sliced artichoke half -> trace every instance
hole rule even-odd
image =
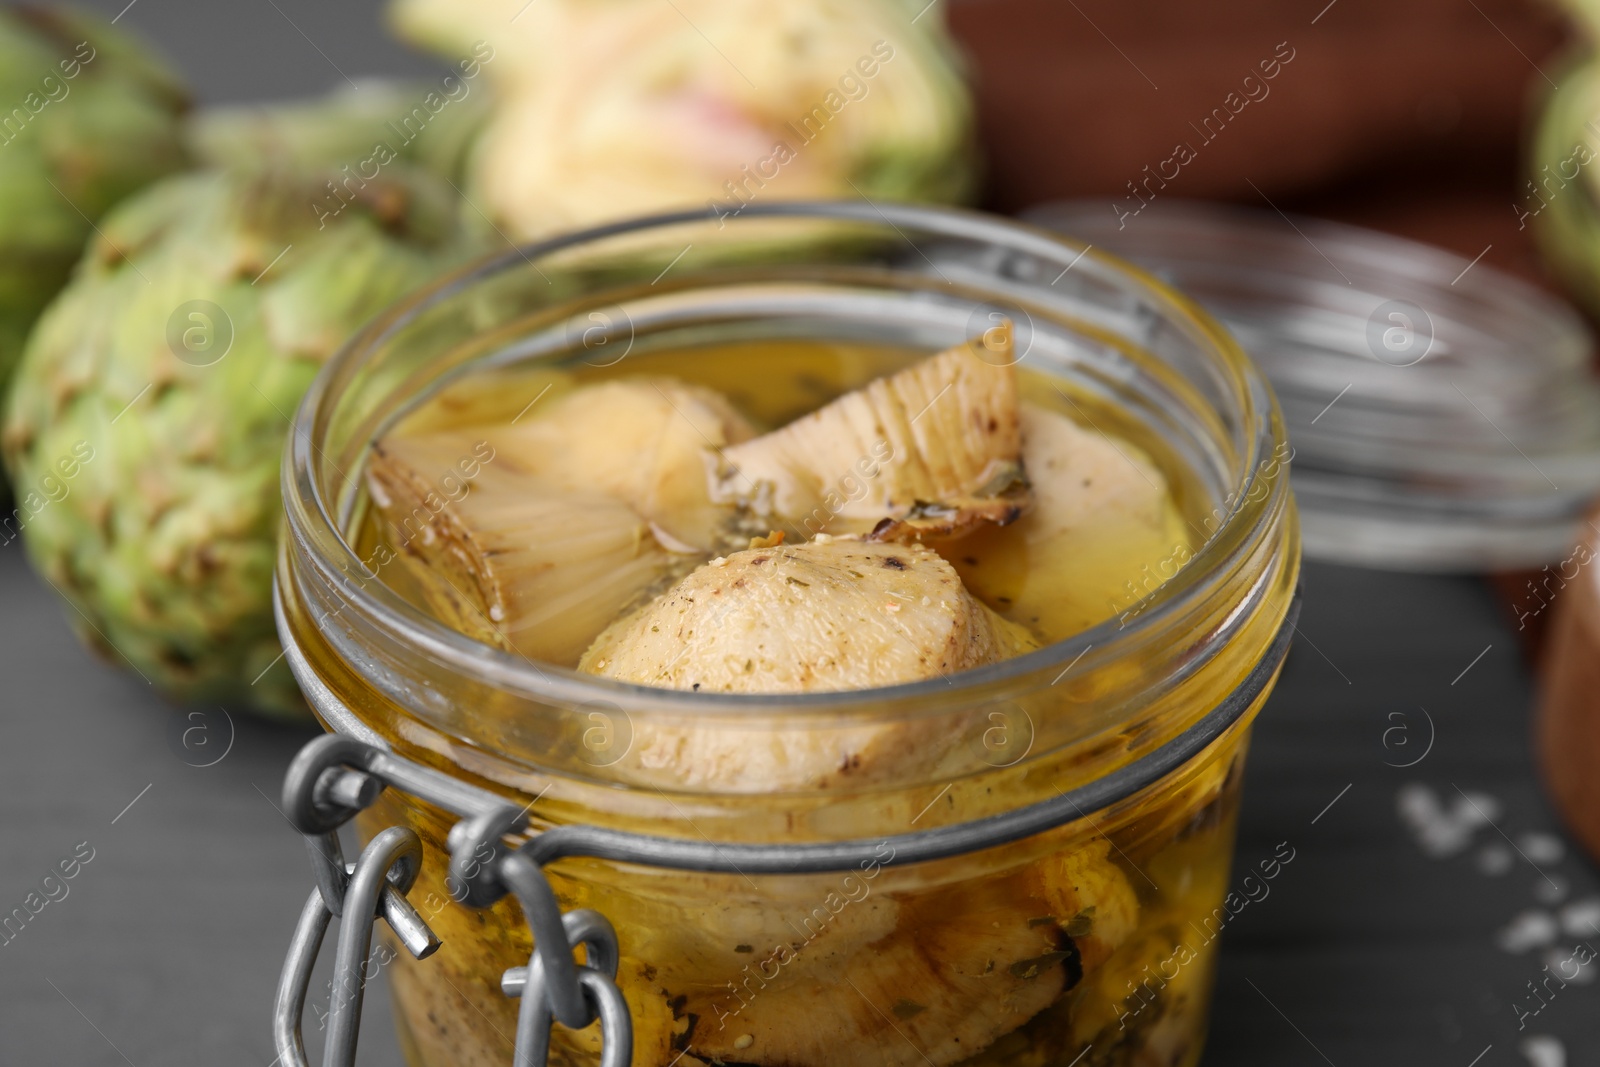
[[[957,537],[986,523],[1009,524],[1029,507],[1030,493],[1021,460],[1020,417],[1012,332],[1008,323],[982,340],[965,343],[845,395],[773,433],[725,449],[716,457],[711,498],[739,506],[758,522],[783,527],[801,536],[863,534],[881,542]]]
[[[666,379],[639,378],[579,388],[510,423],[480,431],[455,430],[389,435],[375,446],[368,483],[392,545],[428,608],[468,636],[548,662],[571,666],[602,629],[652,592],[707,558],[732,510],[709,501],[701,452],[754,433],[719,394]]]

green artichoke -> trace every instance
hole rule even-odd
[[[130,37],[97,19],[55,11],[0,8],[0,396],[38,314],[66,282],[97,220],[120,199],[187,164],[180,119],[187,106],[187,93],[177,78]]]
[[[947,202],[965,198],[974,187],[973,108],[939,10],[914,0],[816,0],[798,5],[763,0],[539,0],[396,0],[391,15],[401,34],[464,64],[476,63],[496,90],[495,110],[469,166],[470,198],[507,233],[526,238],[652,211],[702,207],[721,219],[756,201],[840,197]]]
[[[456,198],[434,178],[393,164],[327,209],[331,171],[200,171],[165,179],[109,214],[68,286],[40,319],[17,373],[0,442],[19,501],[0,539],[21,530],[34,565],[76,609],[70,616],[87,642],[181,700],[241,701],[267,712],[294,713],[303,707],[280,654],[270,607],[281,449],[297,403],[320,367],[360,324],[461,254]]]
[[[1564,12],[1579,35],[1590,40],[1600,39],[1600,0],[1556,0],[1555,8]],[[1563,84],[1563,80],[1557,77],[1556,84]]]
[[[383,157],[411,161],[455,184],[463,180],[466,158],[489,113],[490,98],[481,78],[451,74],[434,83],[369,79],[319,98],[278,104],[211,108],[199,113],[190,124],[189,137],[195,153],[203,163],[227,167],[254,160],[268,159],[305,166],[324,166],[363,175],[381,169]]]
[[[1513,206],[1520,228],[1530,228],[1547,264],[1574,297],[1593,312],[1600,313],[1600,188],[1600,60],[1589,54],[1569,62],[1559,80],[1559,88],[1550,92],[1533,133],[1528,176]]]

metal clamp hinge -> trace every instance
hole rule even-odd
[[[437,801],[417,784],[435,773],[350,739],[330,736],[309,743],[295,759],[285,782],[285,808],[306,839],[317,884],[303,907],[278,984],[273,1015],[275,1049],[285,1067],[307,1067],[302,1025],[314,965],[332,919],[340,919],[326,1027],[323,1067],[353,1067],[373,929],[380,917],[414,959],[427,959],[442,943],[406,898],[420,871],[423,843],[413,830],[393,826],[377,834],[352,865],[345,862],[337,830],[392,783]],[[486,792],[474,798],[478,812],[457,824],[449,834],[451,896],[464,905],[484,909],[509,893],[517,898],[536,941],[528,965],[507,969],[500,983],[506,997],[520,998],[514,1067],[542,1067],[547,1063],[552,1021],[577,1030],[599,1021],[602,1035],[602,1067],[628,1067],[632,1058],[632,1020],[615,978],[620,955],[616,934],[606,917],[587,908],[562,914],[541,865],[503,844],[502,837],[526,830],[527,816]],[[371,764],[404,765],[404,774],[384,775]],[[458,802],[467,794],[458,783],[449,798]],[[586,962],[578,965],[573,949],[584,945]]]

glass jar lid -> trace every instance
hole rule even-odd
[[[1308,556],[1330,561],[1408,570],[1451,571],[1537,566],[1562,558],[1574,543],[1588,505],[1600,492],[1600,388],[1590,367],[1593,340],[1579,317],[1563,303],[1501,271],[1424,244],[1347,225],[1226,205],[1166,200],[1120,217],[1099,199],[1048,204],[1024,218],[1124,258],[1190,294],[1225,324],[1264,370],[1278,394],[1294,450],[1292,472]]]

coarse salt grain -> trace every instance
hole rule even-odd
[[[1573,902],[1562,909],[1560,916],[1564,932],[1573,937],[1589,937],[1600,933],[1600,896]]]
[[[1538,948],[1549,947],[1556,939],[1560,930],[1555,917],[1542,910],[1530,909],[1516,915],[1496,936],[1496,944],[1507,953],[1521,953]]]
[[[1566,1048],[1559,1038],[1547,1035],[1532,1035],[1519,1042],[1518,1049],[1529,1062],[1532,1067],[1566,1067]]]
[[[1559,862],[1564,856],[1564,846],[1560,839],[1552,834],[1541,832],[1531,832],[1521,836],[1520,847],[1531,863],[1546,864]]]

